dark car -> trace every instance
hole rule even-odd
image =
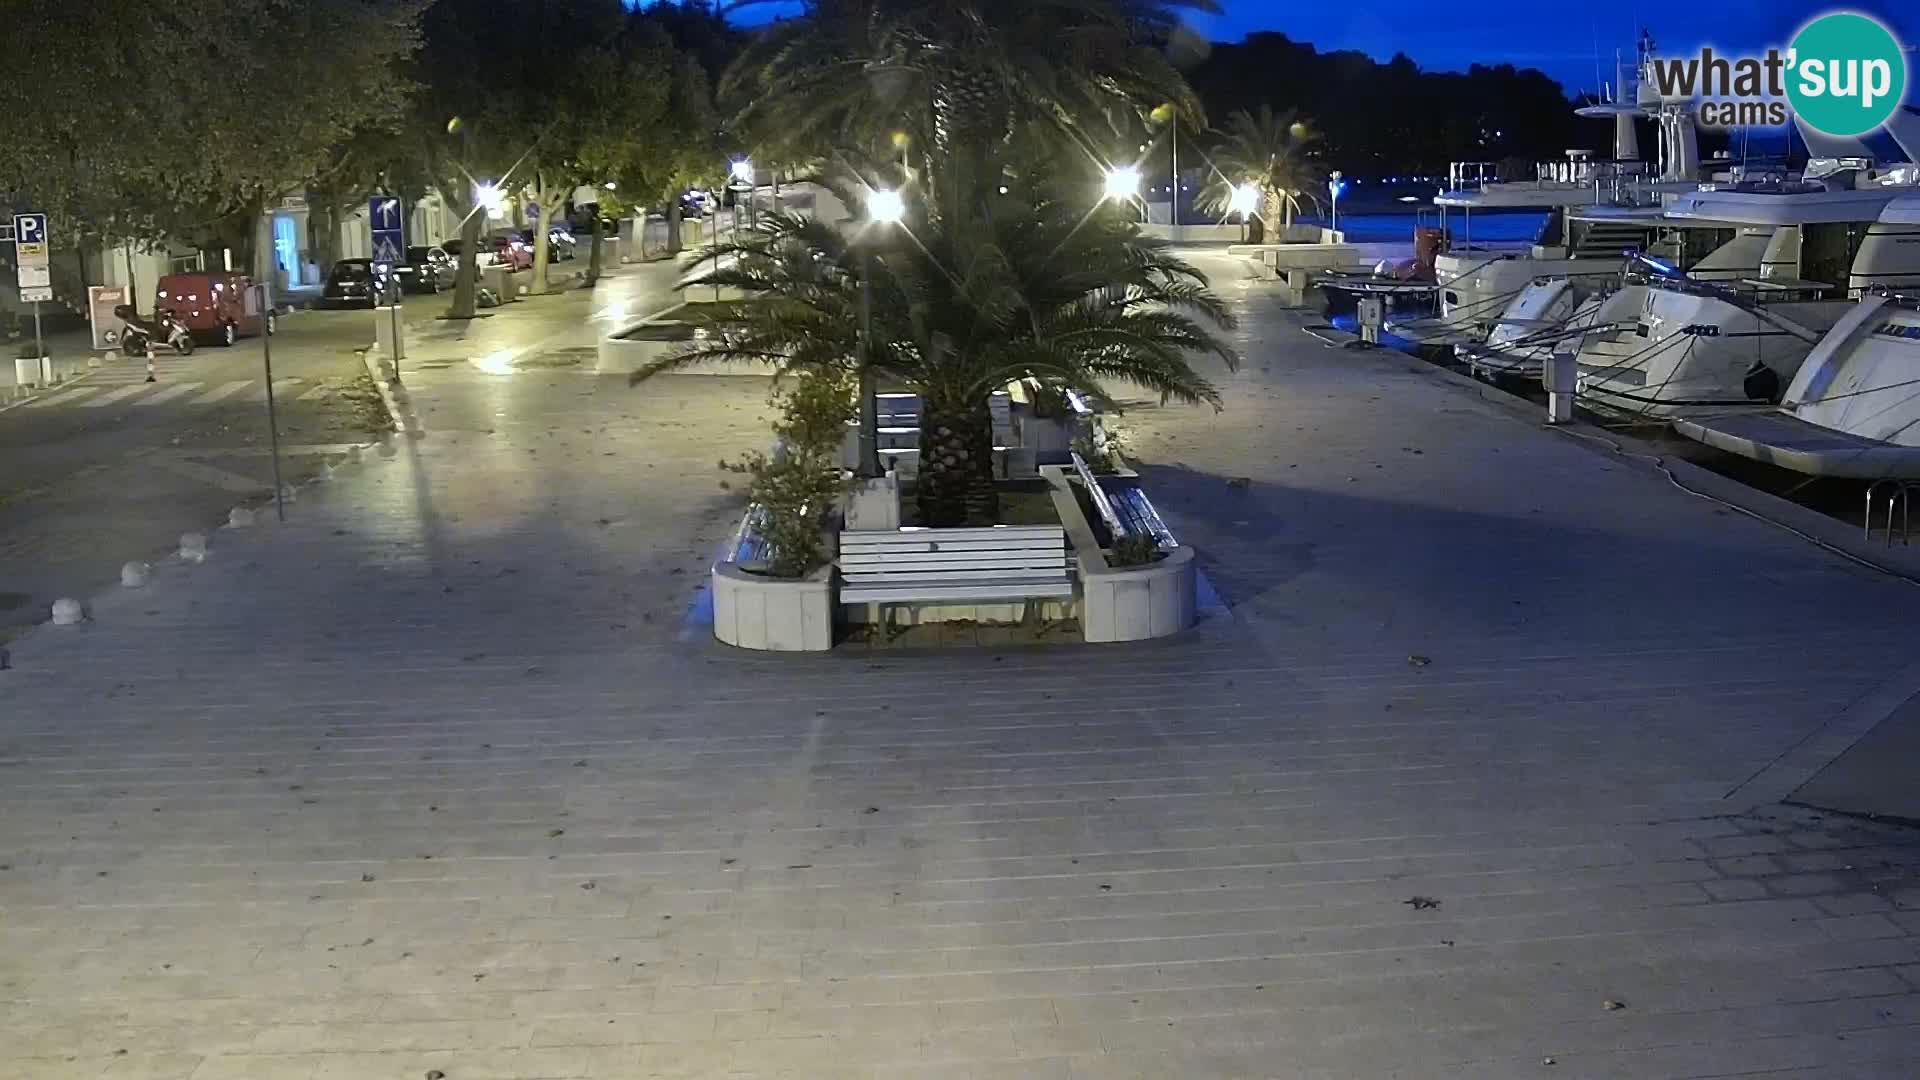
[[[405,291],[419,293],[437,293],[453,284],[457,268],[454,258],[443,248],[436,246],[414,246],[406,249],[406,264],[393,268]]]
[[[388,283],[378,272],[372,259],[345,259],[334,264],[325,283],[318,306],[324,308],[372,308],[377,306]]]

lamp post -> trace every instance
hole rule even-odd
[[[1329,185],[1331,209],[1331,216],[1330,231],[1338,232],[1338,199],[1345,187],[1341,170],[1333,170],[1330,175]]]
[[[870,243],[862,248],[860,356],[859,361],[859,388],[860,424],[858,443],[860,472],[865,479],[877,478],[882,475],[879,462],[876,388],[873,367],[871,283],[875,265]],[[897,224],[904,218],[905,208],[904,199],[898,191],[882,189],[868,193],[866,209],[869,226],[884,228]]]
[[[752,160],[743,158],[732,162],[730,166],[730,173],[736,193],[735,215],[736,219],[736,230],[739,211],[738,196],[743,188],[749,200],[749,228],[756,224],[755,209],[752,203],[755,187],[754,181],[755,175]]]

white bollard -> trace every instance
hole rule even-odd
[[[254,511],[244,507],[235,507],[230,512],[228,525],[232,528],[243,528],[250,527],[254,524],[255,518]]]
[[[1545,364],[1544,381],[1548,399],[1548,424],[1572,423],[1578,371],[1575,353],[1559,352],[1550,355]]]
[[[206,536],[202,533],[190,532],[182,534],[179,540],[179,555],[182,560],[193,563],[204,562],[208,553]]]
[[[83,610],[79,602],[71,598],[60,598],[53,603],[51,610],[53,624],[62,626],[78,624],[84,620]]]
[[[331,463],[323,462],[320,467],[316,475],[316,480],[323,483],[328,482],[334,479],[334,468]]]
[[[121,569],[121,583],[123,587],[132,588],[144,587],[150,579],[150,564],[138,560],[125,563]]]
[[[291,503],[296,501],[296,489],[291,485],[282,485],[279,491],[281,501],[285,503]]]

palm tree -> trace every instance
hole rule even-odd
[[[962,148],[979,155],[1028,125],[1073,132],[1079,124],[1096,122],[1105,107],[1119,100],[1145,110],[1170,102],[1198,126],[1202,115],[1197,98],[1165,55],[1163,45],[1177,25],[1179,10],[1218,11],[1216,0],[808,0],[803,16],[774,24],[758,35],[731,68],[722,90],[730,100],[750,102],[737,119],[740,129],[836,149],[884,147],[898,133],[922,160]]]
[[[914,388],[922,398],[921,451],[916,489],[922,525],[991,524],[995,515],[989,398],[1000,386],[1028,376],[1065,386],[1105,402],[1104,381],[1128,382],[1174,402],[1221,404],[1219,392],[1190,364],[1190,354],[1208,351],[1233,366],[1238,356],[1203,324],[1231,325],[1231,319],[1200,273],[1114,213],[1087,214],[1083,203],[1017,180],[990,188],[964,163],[944,172],[930,199],[887,235],[847,231],[793,215],[770,214],[755,233],[697,256],[719,266],[687,284],[738,288],[748,297],[714,325],[712,337],[635,375],[635,381],[678,366],[719,358],[764,360],[780,371],[855,366],[863,280],[870,285],[875,372]]]
[[[1318,192],[1323,182],[1318,166],[1307,157],[1308,148],[1320,137],[1293,109],[1277,114],[1264,103],[1255,114],[1241,109],[1230,114],[1213,155],[1214,177],[1196,202],[1209,212],[1223,212],[1230,206],[1233,189],[1240,184],[1252,184],[1259,193],[1258,213],[1263,223],[1290,226],[1303,196],[1318,204]]]

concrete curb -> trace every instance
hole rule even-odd
[[[88,380],[104,367],[90,364],[68,379],[50,387],[41,388],[0,406],[0,413],[26,406],[39,399],[54,393],[67,391]]]

